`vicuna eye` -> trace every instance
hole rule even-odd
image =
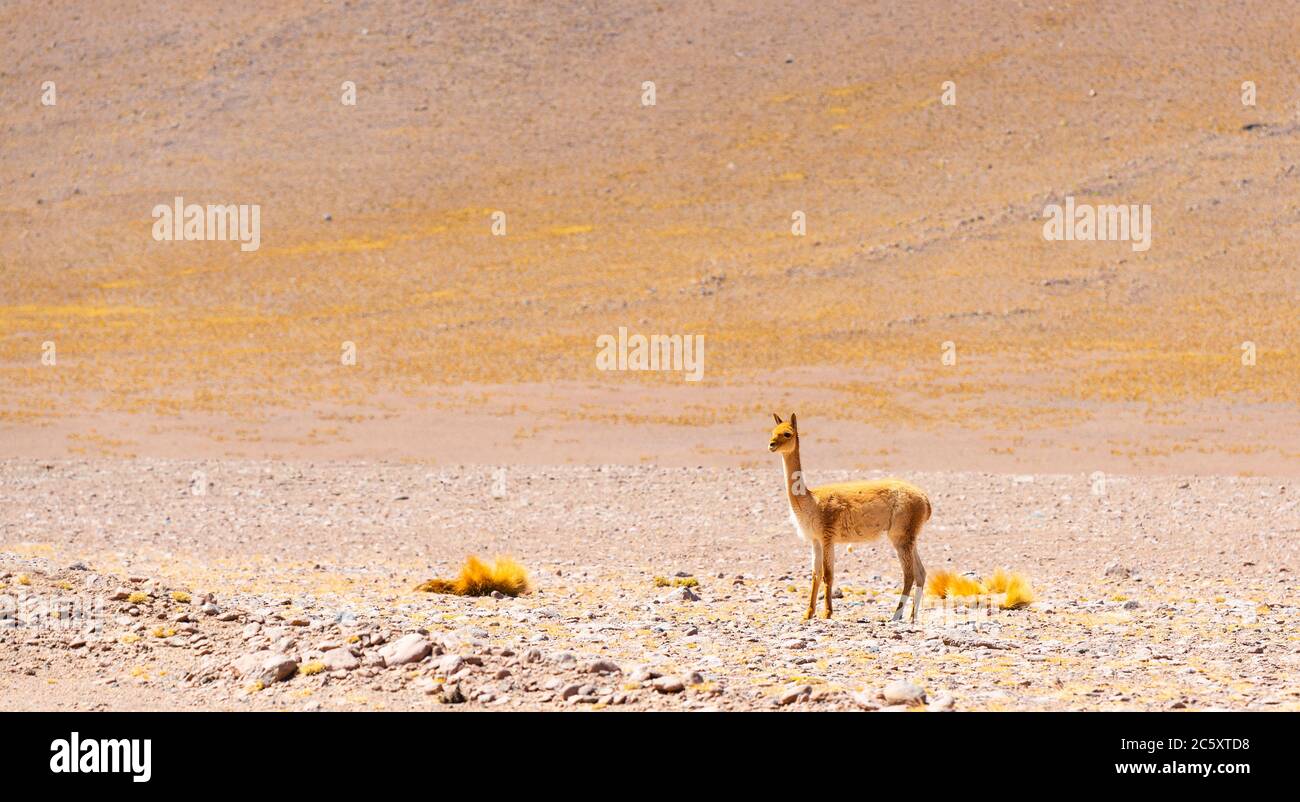
[[[787,438],[791,437],[791,433],[789,432],[785,432],[784,434],[783,432],[783,437]]]

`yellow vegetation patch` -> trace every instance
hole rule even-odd
[[[312,661],[301,665],[298,669],[298,673],[305,676],[309,676],[321,673],[325,670],[325,666],[323,662],[319,661]]]
[[[187,592],[181,591],[173,591],[171,594],[171,598],[175,601],[181,603],[189,603],[191,600],[191,596]]]
[[[942,598],[947,598],[982,595],[988,592],[985,586],[977,580],[949,571],[940,570],[931,573],[926,590],[928,594]]]
[[[31,580],[29,576],[25,574],[22,574],[17,577],[18,584],[26,586],[31,584]]]
[[[149,598],[147,594],[137,591],[130,594],[127,600],[129,603],[136,604],[147,602]]]
[[[476,556],[472,555],[467,558],[455,580],[431,579],[416,587],[417,591],[468,596],[483,596],[495,591],[511,596],[516,596],[527,591],[529,587],[527,572],[518,562],[508,557],[499,557],[491,564],[485,563]]]
[[[693,577],[678,577],[670,579],[657,575],[654,579],[654,585],[657,587],[699,587],[699,582]]]
[[[1027,578],[1021,574],[998,569],[988,579],[984,580],[963,576],[950,571],[934,571],[929,577],[926,589],[927,594],[941,598],[979,596],[989,594],[1006,594],[1000,605],[1004,609],[1018,609],[1029,605],[1035,598]]]
[[[1034,601],[1034,595],[1026,577],[1017,573],[1011,573],[1002,605],[1003,609],[1018,609],[1026,606]]]

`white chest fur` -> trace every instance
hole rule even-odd
[[[801,541],[808,542],[815,542],[817,539],[813,524],[807,517],[791,506],[790,513],[791,522],[795,528],[797,536]]]

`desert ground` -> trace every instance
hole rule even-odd
[[[807,558],[788,521],[775,470],[601,466],[510,470],[502,487],[492,470],[364,463],[190,462],[145,459],[113,464],[98,461],[6,462],[3,537],[34,540],[9,546],[0,566],[5,595],[33,599],[0,623],[4,708],[436,709],[445,704],[482,709],[955,709],[1299,709],[1300,705],[1296,532],[1300,530],[1300,488],[1265,478],[1110,478],[1099,491],[1082,475],[916,474],[937,501],[921,550],[928,568],[988,573],[1002,564],[1030,574],[1038,600],[1020,610],[945,608],[931,597],[919,626],[889,622],[901,580],[893,550],[878,543],[840,552],[835,618],[800,621],[807,593]],[[424,578],[453,575],[466,551],[515,554],[531,569],[534,591],[515,598],[467,598],[414,592]],[[60,597],[87,600],[60,620],[47,621]],[[84,618],[103,620],[89,633]]]
[[[1140,710],[1300,709],[1296,543],[1300,542],[1300,32],[1286,3],[1153,1],[1142,6],[1104,0],[877,2],[352,2],[52,4],[21,0],[0,5],[0,391],[0,709]],[[921,624],[889,622],[901,580],[893,550],[880,541],[838,551],[836,617],[803,621],[810,557],[790,524],[777,461],[765,448],[771,412],[799,412],[810,484],[894,475],[924,487],[935,507],[919,546],[929,571],[1024,573],[1037,599],[1014,611],[929,597]],[[260,205],[260,243],[156,241],[150,210],[179,196],[192,203]],[[596,341],[619,330],[705,337],[704,375],[598,370]],[[1151,206],[1151,243],[1046,240],[1044,208],[1064,201]],[[468,554],[513,556],[530,571],[532,591],[516,598],[465,598],[416,592],[420,581],[454,575]]]

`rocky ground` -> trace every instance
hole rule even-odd
[[[908,475],[930,492],[936,510],[920,548],[928,568],[985,573],[1004,566],[1028,574],[1038,598],[1027,610],[973,609],[929,599],[921,626],[889,623],[900,579],[893,552],[879,542],[839,552],[835,619],[803,622],[808,558],[787,521],[776,471],[634,467],[500,468],[377,463],[198,462],[143,460],[0,461],[0,709],[740,709],[1300,709],[1296,534],[1300,529],[1300,489],[1282,479],[945,473]],[[515,555],[531,572],[534,591],[518,598],[460,598],[416,593],[412,587],[431,576],[451,576],[467,553]],[[814,484],[848,475],[813,472]]]

